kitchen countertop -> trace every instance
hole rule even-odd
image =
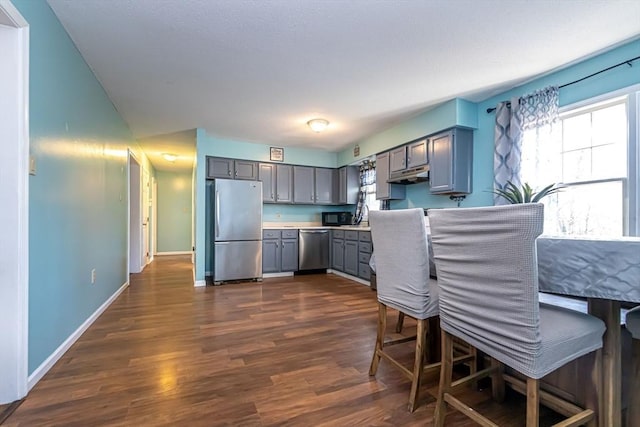
[[[297,229],[337,229],[344,230],[367,231],[371,231],[369,226],[354,225],[346,226],[322,226],[321,224],[313,223],[287,223],[285,222],[281,223],[265,222],[263,225],[263,229],[266,230],[294,228]]]

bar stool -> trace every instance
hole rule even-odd
[[[423,209],[408,209],[391,211],[374,211],[369,214],[372,241],[375,248],[377,281],[378,321],[376,343],[369,374],[375,377],[381,357],[388,361],[406,375],[412,381],[408,407],[412,413],[418,405],[418,396],[423,374],[426,370],[439,368],[440,363],[425,365],[426,336],[428,332],[428,319],[438,315],[438,287],[436,281],[429,278],[428,248]],[[387,318],[387,306],[415,319],[417,323],[417,335],[384,342]],[[409,370],[394,358],[385,349],[390,346],[410,341],[416,339],[416,344],[413,369]],[[467,361],[475,357],[471,353],[457,357],[456,361]]]
[[[440,384],[434,418],[434,426],[444,425],[447,403],[484,427],[496,425],[455,397],[453,393],[457,386],[491,375],[494,397],[502,399],[504,381],[527,396],[526,426],[538,426],[540,400],[569,418],[562,425],[579,425],[594,420],[594,410],[581,408],[539,389],[539,379],[571,361],[601,348],[605,325],[601,320],[589,315],[539,303],[536,248],[536,238],[542,233],[543,219],[543,204],[523,204],[515,205],[459,209],[435,209],[429,211],[433,249],[438,272],[440,319],[442,334],[442,360]],[[452,384],[451,354],[453,337],[464,340],[494,359],[491,367]],[[526,382],[512,376],[502,374],[502,363],[526,377]],[[591,378],[599,378],[599,364],[595,362]]]
[[[633,338],[632,351],[632,371],[631,392],[629,402],[627,418],[629,421],[628,426],[640,426],[640,305],[627,312],[626,319],[626,325],[627,329],[631,334]]]

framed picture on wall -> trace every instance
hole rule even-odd
[[[273,161],[280,161],[280,162],[284,161],[284,150],[283,148],[275,147],[270,147],[270,160]]]

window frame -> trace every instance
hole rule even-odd
[[[640,217],[638,213],[640,198],[640,105],[640,83],[560,107],[558,112],[562,119],[569,118],[582,114],[596,107],[605,107],[609,104],[614,105],[619,98],[625,98],[627,117],[627,172],[626,177],[609,178],[561,183],[564,185],[573,186],[618,181],[622,181],[623,191],[623,235],[640,236]]]

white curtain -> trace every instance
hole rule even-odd
[[[558,120],[558,87],[549,87],[528,95],[513,99],[509,102],[500,102],[496,108],[496,118],[494,132],[495,143],[494,158],[494,189],[504,189],[508,181],[519,187],[522,185],[523,176],[527,177],[525,181],[530,179],[530,171],[526,167],[523,174],[523,157],[528,158],[540,151],[542,142],[547,143],[551,140],[549,136],[553,131],[553,124]],[[502,197],[494,194],[494,205],[509,203]],[[523,154],[523,141],[527,137],[527,143]],[[531,141],[532,135],[536,135],[536,140]],[[554,177],[548,182],[554,182]],[[527,160],[526,165],[532,164]]]

